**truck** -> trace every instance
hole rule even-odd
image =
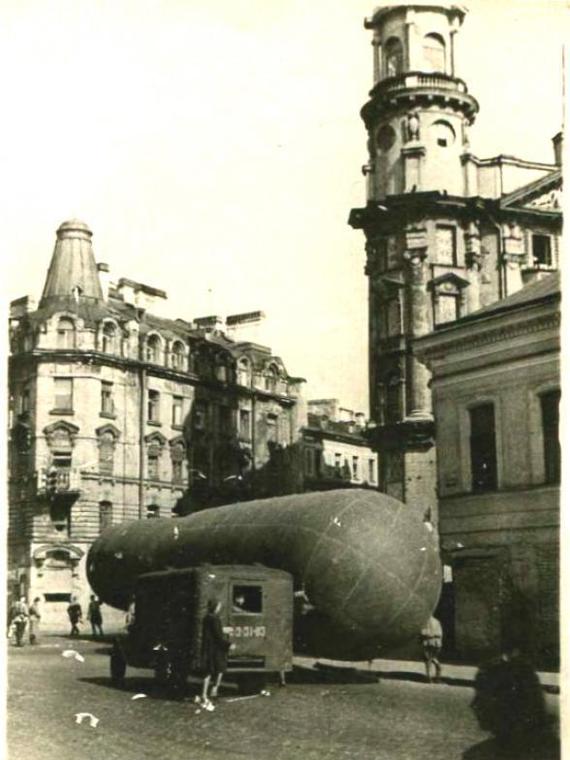
[[[110,659],[111,680],[118,686],[124,683],[127,666],[152,669],[158,682],[174,694],[182,694],[188,676],[201,674],[202,623],[210,600],[222,602],[220,616],[224,632],[233,646],[228,655],[227,674],[237,680],[241,693],[261,688],[269,674],[286,672],[292,670],[293,624],[293,578],[288,572],[257,565],[206,565],[145,573],[138,577],[128,613],[126,630],[113,641]]]

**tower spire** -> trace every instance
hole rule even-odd
[[[103,296],[91,243],[92,232],[84,222],[74,219],[62,223],[57,231],[57,237],[40,304],[40,307],[55,299],[71,298],[77,301],[88,299],[102,302]]]

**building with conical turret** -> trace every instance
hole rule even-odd
[[[251,338],[251,330],[263,316],[260,311],[223,318],[212,316],[189,321],[159,317],[167,293],[124,277],[111,284],[107,264],[96,264],[92,246],[92,232],[85,223],[73,219],[60,225],[40,304],[27,297],[11,302],[10,317],[9,391],[10,395],[8,593],[43,600],[42,626],[63,629],[67,626],[66,608],[72,594],[85,605],[89,595],[84,562],[90,545],[106,527],[126,520],[162,516],[249,497],[301,490],[297,475],[302,475],[302,452],[295,451],[308,418],[302,396],[303,379],[289,376],[281,359]]]

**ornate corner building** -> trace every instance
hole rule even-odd
[[[47,627],[66,625],[65,608],[72,593],[86,603],[89,592],[85,572],[85,557],[90,544],[107,526],[127,520],[168,515],[190,495],[229,501],[248,495],[238,493],[245,483],[256,495],[291,490],[291,485],[278,482],[285,469],[273,466],[299,441],[308,417],[302,395],[303,380],[289,376],[281,360],[266,347],[245,338],[244,327],[260,318],[259,312],[220,319],[172,320],[155,316],[167,296],[163,291],[123,278],[113,285],[108,280],[108,266],[95,263],[91,242],[92,232],[84,223],[73,220],[60,225],[40,304],[26,296],[11,303],[9,379],[10,409],[9,480],[9,591],[44,600],[43,621]]]
[[[469,132],[480,106],[455,71],[455,42],[467,11],[454,3],[413,4],[382,6],[364,24],[373,34],[374,85],[361,113],[368,135],[368,159],[362,170],[367,178],[367,204],[350,212],[349,225],[364,232],[366,239],[366,273],[369,283],[369,372],[372,427],[370,441],[380,455],[380,488],[437,521],[437,496],[434,427],[429,371],[412,352],[415,340],[457,319],[507,297],[558,267],[562,221],[560,206],[562,135],[554,137],[555,164],[543,164],[503,155],[483,160],[470,153]]]

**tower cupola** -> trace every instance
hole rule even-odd
[[[369,160],[364,169],[369,176],[368,199],[377,200],[390,195],[420,191],[442,191],[456,195],[464,195],[461,156],[468,148],[468,129],[478,110],[478,103],[468,92],[466,84],[456,76],[455,55],[456,37],[466,13],[465,7],[452,3],[425,3],[421,2],[383,5],[375,10],[371,18],[365,20],[365,27],[373,32],[374,87],[361,113],[369,134]]]
[[[84,222],[74,219],[62,223],[57,231],[57,237],[40,304],[42,306],[56,299],[73,299],[77,301],[88,299],[92,301],[103,301],[103,295],[91,243],[92,232]]]

